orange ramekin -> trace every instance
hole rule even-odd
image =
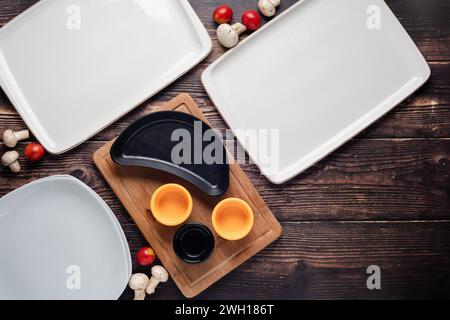
[[[236,198],[228,198],[218,203],[214,209],[212,215],[212,224],[215,231],[219,236],[227,240],[239,240],[247,236],[250,232],[254,223],[254,216],[253,211],[246,201]]]
[[[193,203],[191,195],[187,189],[180,185],[171,183],[163,185],[156,190],[151,197],[150,206],[151,211],[155,219],[160,223],[167,226],[176,226],[181,224],[188,219],[192,211]]]

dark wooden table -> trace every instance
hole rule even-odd
[[[431,80],[414,95],[372,126],[322,161],[288,183],[278,186],[270,184],[252,164],[243,166],[245,171],[285,229],[279,240],[200,295],[204,299],[274,299],[409,298],[450,298],[450,27],[450,0],[388,0],[387,2],[425,56],[432,70]],[[119,219],[128,239],[132,254],[147,244],[131,219],[93,165],[91,153],[119,134],[127,125],[151,111],[154,106],[169,100],[180,93],[187,92],[197,101],[213,126],[222,129],[226,126],[207,96],[200,82],[200,75],[204,69],[224,52],[216,40],[215,25],[211,19],[212,8],[224,1],[196,0],[190,1],[214,40],[214,49],[211,55],[198,66],[166,89],[79,147],[61,156],[46,156],[45,160],[33,166],[22,160],[23,170],[19,175],[14,175],[2,168],[0,172],[0,196],[36,179],[56,174],[70,174],[79,178],[93,188],[108,203]],[[10,128],[21,129],[25,126],[2,91],[0,97],[0,131]],[[34,0],[2,0],[0,4],[0,24],[6,23],[37,1]],[[366,286],[366,268],[373,264],[381,266],[381,290],[368,290]],[[183,298],[172,281],[160,287],[154,299]],[[228,0],[238,18],[245,9],[256,8],[257,0]],[[281,11],[297,1],[282,0]],[[124,298],[130,298],[130,291],[125,291]],[[24,143],[18,149],[23,152]]]

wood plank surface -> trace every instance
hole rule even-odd
[[[413,299],[436,298],[447,299],[450,288],[450,259],[448,253],[450,234],[450,222],[441,222],[283,222],[283,233],[280,239],[221,280],[197,297],[197,299],[386,299]],[[381,290],[368,290],[366,286],[367,275],[366,270],[368,265],[380,265],[382,275]],[[159,292],[155,299],[177,299],[183,296],[172,286]],[[126,292],[122,298],[129,298],[132,293]],[[140,244],[139,239],[132,238],[133,243]]]
[[[449,179],[450,139],[392,139],[384,140],[374,140],[353,140],[299,176],[284,185],[272,185],[258,170],[254,165],[242,165],[245,172],[277,218],[282,221],[367,220],[378,221],[391,220],[443,220],[450,219]],[[102,146],[104,142],[91,141],[83,144],[78,148],[60,156],[46,156],[41,163],[32,164],[22,160],[22,171],[20,175],[14,175],[5,168],[0,168],[0,195],[4,195],[14,188],[38,178],[61,173],[71,174],[80,178],[102,196],[117,214],[122,213],[122,207],[95,167],[92,161],[92,153]],[[23,154],[24,143],[17,149]]]
[[[301,298],[341,299],[350,298],[388,299],[421,298],[448,298],[450,294],[450,162],[450,0],[386,0],[388,4],[414,40],[430,65],[432,72],[431,80],[414,95],[354,139],[289,183],[278,186],[270,184],[258,171],[254,165],[246,164],[243,169],[276,217],[282,222],[284,235],[273,245],[263,251],[200,295],[199,299],[256,298],[260,299]],[[91,158],[94,151],[116,136],[129,124],[180,93],[187,92],[194,98],[213,127],[224,130],[226,126],[205,93],[200,82],[201,72],[224,52],[216,40],[214,22],[210,19],[213,8],[224,1],[196,0],[191,2],[214,41],[214,50],[205,61],[160,93],[73,151],[60,156],[47,156],[41,163],[31,165],[22,159],[23,170],[20,175],[13,175],[4,168],[0,169],[0,196],[38,178],[61,173],[71,174],[83,180],[104,198],[116,214],[124,230],[133,254],[146,242],[131,219],[94,166]],[[0,132],[9,127],[21,129],[24,125],[0,89]],[[33,0],[2,0],[0,4],[0,24],[4,24],[37,1]],[[365,269],[372,264],[380,265],[382,272],[382,290],[368,290],[365,283],[367,276]],[[183,297],[172,281],[159,289],[155,299],[175,299]],[[256,9],[257,0],[228,0],[238,18],[246,9]],[[293,4],[296,0],[282,0],[281,11]],[[131,292],[127,289],[122,298],[130,298]],[[149,271],[135,266],[134,271]],[[23,142],[18,149],[23,153]],[[4,152],[4,146],[0,145],[0,152]]]

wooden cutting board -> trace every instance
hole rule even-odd
[[[111,159],[109,153],[113,140],[95,152],[94,157],[94,162],[110,186],[131,216],[183,294],[189,298],[197,295],[271,243],[281,235],[282,228],[238,164],[230,164],[230,186],[226,193],[219,197],[209,196],[187,182],[173,175],[152,169],[137,167],[118,166]],[[150,197],[155,190],[164,183],[180,183],[191,192],[193,200],[193,210],[188,222],[198,222],[207,226],[213,231],[216,242],[215,250],[209,259],[199,264],[188,264],[178,258],[172,248],[172,239],[178,227],[167,227],[160,224],[153,218],[149,208]],[[247,201],[254,211],[255,216],[254,227],[247,237],[238,241],[227,241],[220,238],[214,233],[211,222],[211,214],[214,207],[221,200],[230,197],[237,197]],[[193,115],[207,123],[201,111],[189,95],[181,94],[157,110],[172,110],[185,112]]]

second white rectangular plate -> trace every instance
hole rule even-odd
[[[50,153],[62,153],[84,141],[172,82],[207,56],[212,48],[211,39],[187,0],[42,0],[2,28],[0,32],[0,84],[30,129]]]
[[[392,12],[382,0],[304,0],[292,7],[222,56],[203,73],[202,80],[206,90],[239,141],[246,149],[250,157],[259,167],[262,173],[273,183],[283,183],[301,172],[331,152],[372,123],[415,91],[429,78],[430,70],[424,58]],[[264,130],[278,130],[279,139],[270,140],[278,142],[274,148],[269,148],[259,139],[259,148],[249,136],[254,135],[264,138]],[[266,149],[272,152],[268,157]]]

